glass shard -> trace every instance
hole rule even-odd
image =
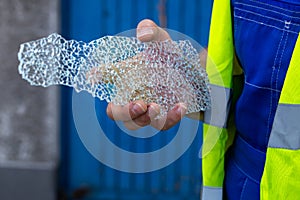
[[[133,37],[111,36],[106,36],[88,43],[72,40],[66,40],[58,34],[54,33],[45,38],[21,44],[18,56],[20,63],[18,68],[22,78],[28,81],[31,85],[47,87],[53,85],[63,85],[72,87],[78,92],[84,90],[90,93],[101,100],[112,101],[113,103],[123,105],[129,102],[141,99],[148,103],[153,102],[159,104],[161,107],[160,117],[165,115],[175,104],[181,102],[186,104],[188,109],[187,113],[203,111],[210,107],[210,98],[207,75],[204,68],[200,67],[200,58],[198,53],[188,40],[153,42],[149,42],[143,43]]]

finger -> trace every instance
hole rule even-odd
[[[149,103],[147,107],[149,107],[146,109],[148,109],[147,113],[150,119],[153,120],[160,114],[160,108],[158,104],[154,103]]]
[[[176,105],[173,109],[169,111],[165,117],[155,120],[152,121],[151,124],[154,128],[161,130],[167,130],[169,129],[179,122],[185,114],[187,110],[187,108],[185,104],[181,103],[177,104]]]
[[[147,114],[147,113],[144,114],[132,120],[126,121],[124,121],[124,123],[125,127],[129,129],[130,130],[136,130],[145,126],[149,125],[151,122],[150,118]]]
[[[141,116],[147,112],[147,106],[143,101],[139,100],[137,101],[128,103],[128,104],[121,106],[123,105],[116,105],[112,103],[109,103],[107,107],[107,114],[111,119],[115,120],[128,121],[139,117],[140,116]]]
[[[163,29],[156,25],[152,20],[146,19],[140,22],[137,27],[137,37],[140,41],[144,42],[155,41],[162,41],[166,40],[171,39],[169,34]]]
[[[132,120],[128,121],[125,121],[123,122],[125,127],[129,130],[136,130],[142,128],[142,126],[140,126],[137,124]]]
[[[158,115],[160,111],[160,107],[156,104],[154,103],[150,103],[147,107],[147,112],[142,115],[141,115],[136,118],[132,120],[127,121],[129,122],[125,122],[123,123],[129,126],[127,127],[132,127],[130,128],[134,129],[142,127],[149,125],[154,118]]]
[[[200,65],[204,68],[206,69],[207,58],[208,54],[206,47],[205,49],[203,49],[200,53]]]

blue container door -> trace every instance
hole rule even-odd
[[[199,199],[201,184],[201,161],[198,156],[202,141],[202,129],[200,124],[195,137],[186,152],[178,159],[171,164],[159,170],[145,173],[130,173],[117,170],[107,166],[93,157],[83,144],[79,136],[74,117],[77,113],[84,120],[80,123],[86,124],[86,135],[94,129],[88,125],[91,121],[89,111],[85,107],[89,102],[94,102],[94,108],[97,112],[97,119],[107,138],[115,145],[129,152],[143,153],[158,150],[172,141],[180,129],[180,125],[164,132],[160,132],[149,138],[138,138],[126,133],[113,121],[107,118],[105,111],[107,103],[93,98],[88,94],[84,92],[77,94],[70,88],[62,87],[61,92],[61,155],[59,185],[60,196],[66,199],[102,200],[113,199],[117,200],[134,199],[144,200],[151,199],[181,199]],[[62,35],[67,39],[75,39],[87,42],[108,35],[113,35],[136,27],[139,21],[148,18],[165,27],[186,34],[204,46],[207,44],[208,28],[212,2],[205,0],[87,0],[62,0],[61,7],[61,26]],[[137,162],[120,157],[110,149],[102,149],[102,153],[109,158],[118,158],[117,162],[125,166],[136,165],[145,165],[142,161]],[[188,135],[195,121],[184,118],[184,130]],[[82,99],[78,108],[74,108],[74,101]],[[101,149],[101,141],[96,148]],[[163,156],[172,156],[172,154]]]

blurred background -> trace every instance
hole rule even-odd
[[[75,39],[87,42],[106,35],[113,35],[136,27],[139,21],[146,18],[152,19],[160,26],[178,31],[187,35],[197,41],[203,46],[207,46],[208,31],[212,0],[42,0],[0,0],[0,90],[1,94],[0,103],[0,200],[16,200],[21,199],[36,200],[73,199],[96,200],[109,199],[113,200],[130,199],[148,200],[153,199],[189,199],[199,199],[201,184],[201,161],[198,156],[202,141],[202,131],[200,127],[193,143],[180,159],[168,166],[160,170],[141,174],[125,173],[109,168],[95,159],[86,149],[80,140],[75,128],[72,112],[72,88],[53,86],[47,88],[33,87],[23,80],[18,73],[18,65],[17,52],[21,43],[47,36],[54,32],[60,33],[67,39]],[[102,124],[109,133],[109,139],[122,148],[134,145],[134,151],[140,152],[159,148],[169,142],[174,136],[178,127],[157,135],[150,140],[136,140],[126,134],[112,121],[105,115],[106,102],[95,100],[99,118]],[[107,155],[113,156],[107,148]]]

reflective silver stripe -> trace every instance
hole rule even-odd
[[[202,191],[202,196],[201,200],[222,200],[223,192],[223,191],[222,187],[213,187],[203,186]]]
[[[279,104],[276,112],[270,137],[268,146],[271,147],[275,148],[296,149],[300,149],[300,104]]]
[[[226,126],[227,119],[231,101],[231,89],[230,89],[215,85],[210,85],[211,91],[211,108],[206,111],[205,110],[204,118],[204,122],[211,125],[223,128]]]

